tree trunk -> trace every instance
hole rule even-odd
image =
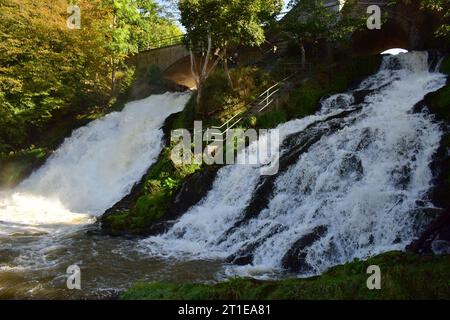
[[[197,89],[197,94],[195,112],[196,114],[200,113],[201,109],[203,85],[208,78],[211,73],[218,66],[219,61],[224,57],[219,55],[213,63],[210,63],[211,54],[212,48],[212,38],[210,32],[208,35],[208,45],[207,50],[204,61],[200,61],[200,64],[204,64],[197,67],[196,60],[191,47],[190,50],[191,72],[194,79],[196,83]]]
[[[199,83],[198,87],[197,85],[197,93],[196,100],[195,113],[198,114],[199,114],[201,110],[202,96],[202,83]]]
[[[228,65],[228,61],[227,50],[225,47],[224,52],[224,69],[230,86],[233,91],[234,89],[234,88],[232,80],[229,69]]]
[[[306,68],[306,52],[302,38],[301,40],[300,38],[299,43],[301,54],[301,69],[303,72]]]
[[[190,55],[191,71],[192,76],[195,82],[197,90],[196,104],[194,110],[195,113],[197,114],[199,111],[201,96],[201,87],[200,80],[198,74],[197,65],[195,60],[195,56],[191,48],[189,51]]]
[[[197,91],[196,112],[197,114],[203,109],[201,108],[202,102],[202,91],[204,83],[206,80],[208,76],[208,68],[210,56],[211,55],[212,43],[211,35],[209,32],[208,37],[208,45],[206,54],[201,71],[201,72],[197,86]]]

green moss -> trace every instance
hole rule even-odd
[[[149,225],[153,222],[161,218],[164,214],[166,209],[167,201],[169,194],[163,190],[158,190],[148,195],[145,195],[139,198],[134,208],[130,226],[132,230],[138,230],[144,228]]]
[[[450,75],[450,57],[446,57],[442,62],[440,69],[440,73],[441,72],[445,74]]]
[[[299,118],[307,116],[313,114],[317,110],[318,104],[320,100],[327,92],[326,88],[323,88],[317,84],[308,83],[299,87],[299,88],[292,93],[288,109],[290,115],[294,118]]]
[[[221,69],[217,69],[208,79],[204,85],[202,95],[200,112],[202,113],[205,126],[221,124],[224,121],[239,112],[245,111],[250,104],[254,101],[256,97],[268,87],[271,82],[270,76],[260,68],[252,67],[244,67],[230,70],[230,74],[234,88],[232,88],[225,72]]]
[[[433,113],[434,113],[441,119],[446,121],[450,121],[450,86],[448,85],[447,85],[432,95],[431,99],[430,100],[429,107]]]
[[[285,112],[281,110],[275,110],[270,112],[260,115],[256,117],[256,126],[259,128],[271,128],[275,127],[279,124],[283,123],[287,121],[287,116]]]
[[[431,94],[427,97],[427,102],[429,109],[440,119],[449,122],[450,120],[450,85],[447,84],[446,86],[435,92]],[[440,71],[445,74],[450,75],[450,57],[448,57],[442,62],[441,66]]]
[[[289,100],[285,107],[284,107],[288,115],[288,119],[305,117],[316,112],[319,106],[320,99],[326,96],[341,92],[356,84],[366,77],[375,73],[379,68],[381,61],[379,55],[372,55],[370,56],[359,56],[343,61],[335,65],[317,65],[314,73],[309,77],[303,80],[301,84],[290,94]]]
[[[389,252],[364,261],[356,261],[332,268],[321,276],[304,279],[288,279],[276,281],[262,281],[238,278],[212,285],[200,284],[180,284],[155,282],[151,283],[138,283],[121,295],[121,299],[192,299],[196,300],[205,299],[255,299],[259,300],[266,299],[450,299],[450,256],[421,256],[397,252]],[[369,265],[378,265],[381,270],[381,290],[368,290],[366,284],[368,276],[366,270]]]

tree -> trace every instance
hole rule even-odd
[[[111,83],[111,95],[114,95],[116,91],[116,76],[118,69],[124,68],[123,61],[130,55],[149,48],[162,39],[181,34],[181,32],[172,21],[162,16],[162,8],[152,0],[113,0],[111,5],[111,0],[106,0],[103,5],[107,11],[111,22],[110,41],[108,45],[110,53]]]
[[[81,8],[81,29],[68,29],[67,24],[68,0],[0,0],[0,153],[5,150],[16,150],[25,146],[54,119],[55,113],[78,112],[97,106],[107,106],[110,100],[112,92],[118,91],[115,87],[124,73],[124,61],[129,55],[155,43],[160,38],[180,31],[172,22],[161,16],[161,9],[151,0],[77,0],[76,4]]]
[[[441,14],[442,18],[442,24],[438,28],[435,33],[437,37],[446,39],[448,40],[450,36],[450,0],[421,0],[421,8],[437,12]]]
[[[334,10],[326,6],[322,0],[292,0],[289,5],[292,9],[284,19],[284,29],[290,36],[296,40],[300,48],[301,54],[301,68],[305,69],[306,58],[305,42],[314,43],[321,39],[325,39],[329,41],[335,41],[342,40],[349,37],[353,32],[365,24],[365,18],[356,10],[356,1],[352,0],[347,0],[342,10]]]
[[[190,52],[191,64],[191,70],[197,86],[197,113],[201,108],[201,102],[203,85],[211,73],[222,60],[231,86],[233,85],[228,71],[227,58],[227,51],[229,47],[238,45],[255,46],[261,45],[265,41],[264,27],[282,10],[282,0],[180,0],[178,5],[181,16],[181,22],[186,29],[187,33],[185,38],[186,44]],[[200,62],[196,60],[195,53],[201,56]]]

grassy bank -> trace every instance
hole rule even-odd
[[[321,98],[342,92],[355,85],[368,76],[377,72],[380,66],[381,59],[381,55],[364,56],[346,57],[332,64],[318,61],[315,63],[313,69],[307,73],[299,73],[293,81],[293,88],[284,92],[282,97],[279,102],[265,113],[258,115],[253,122],[253,126],[260,128],[271,128],[276,126],[281,123],[297,118],[301,118],[313,114],[318,111]]]
[[[397,252],[389,252],[364,261],[356,261],[332,268],[321,276],[303,279],[288,279],[276,281],[259,281],[251,279],[237,279],[212,285],[200,284],[181,284],[154,282],[137,284],[122,294],[121,299],[129,300],[136,299],[148,299],[152,300],[167,299],[192,299],[196,300],[209,299],[229,299],[236,300],[247,299],[268,300],[289,299],[400,299],[450,299],[450,256],[421,256]],[[368,290],[366,283],[369,276],[366,272],[369,265],[378,265],[381,270],[381,290]]]

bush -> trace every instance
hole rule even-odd
[[[267,89],[270,83],[270,76],[261,69],[254,67],[243,67],[245,68],[234,69],[229,72],[233,83],[234,89],[230,86],[229,81],[225,72],[221,69],[217,69],[207,80],[203,88],[203,93],[201,105],[201,112],[205,114],[216,114],[217,119],[226,117],[237,109],[243,110],[249,104],[262,92]]]
[[[301,118],[314,113],[317,109],[318,104],[321,98],[326,94],[327,90],[321,87],[316,83],[309,83],[311,84],[304,85],[298,88],[293,93],[290,98],[290,102],[289,104],[288,111],[291,117],[296,117]]]
[[[259,116],[256,119],[256,126],[260,129],[267,129],[276,127],[278,125],[287,121],[287,116],[285,112],[276,110],[275,111],[269,112]]]

